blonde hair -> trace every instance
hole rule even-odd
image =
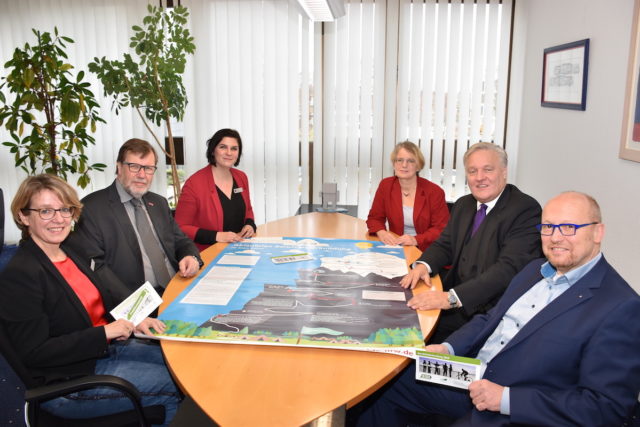
[[[395,163],[398,153],[400,149],[404,149],[410,153],[416,158],[418,171],[422,170],[425,165],[425,159],[420,149],[417,145],[412,142],[408,141],[404,141],[396,144],[390,156],[392,167]]]
[[[29,230],[27,225],[23,224],[19,214],[25,209],[29,208],[33,196],[44,190],[49,190],[58,196],[65,206],[74,208],[73,220],[77,220],[80,216],[82,208],[82,204],[78,198],[76,191],[67,182],[56,176],[47,174],[40,174],[42,175],[29,176],[21,183],[11,204],[11,212],[15,223],[22,232],[22,238],[25,239],[30,236]]]

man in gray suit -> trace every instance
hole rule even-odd
[[[73,238],[73,245],[81,248],[88,258],[93,261],[97,274],[108,284],[119,287],[121,292],[130,293],[147,280],[161,293],[177,271],[182,277],[193,277],[202,265],[198,250],[192,241],[183,233],[175,222],[165,198],[149,190],[156,170],[157,154],[149,142],[139,139],[130,139],[123,144],[118,153],[116,179],[111,186],[86,196],[83,200],[84,208]]]
[[[484,313],[495,305],[511,280],[528,262],[541,256],[539,233],[536,229],[541,213],[541,207],[537,201],[506,182],[508,161],[506,152],[500,147],[491,143],[482,142],[470,146],[464,157],[465,172],[471,194],[461,197],[452,208],[450,220],[438,239],[426,249],[413,268],[400,282],[403,287],[413,288],[421,278],[430,286],[430,275],[441,274],[444,292],[433,290],[416,295],[407,303],[412,309],[442,309],[439,322],[429,341],[439,343],[478,313]]]

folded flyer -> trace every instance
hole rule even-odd
[[[481,360],[472,358],[462,357],[439,353],[433,353],[416,349],[416,379],[463,389],[468,389],[468,385],[473,381],[481,379],[484,372],[485,366]]]
[[[130,321],[136,326],[152,313],[162,302],[161,298],[149,282],[145,282],[142,286],[135,291],[121,303],[113,309],[110,313],[116,320],[123,318]]]

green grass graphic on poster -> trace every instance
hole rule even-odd
[[[398,285],[407,270],[403,248],[384,246],[381,242],[332,239],[286,238],[251,239],[228,245],[219,255],[163,312],[159,317],[167,326],[166,332],[159,337],[163,339],[214,342],[337,348],[379,351],[384,349],[423,346],[423,340],[416,312],[405,306],[412,294]]]

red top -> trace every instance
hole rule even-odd
[[[416,192],[413,209],[413,221],[417,235],[415,236],[420,250],[424,251],[429,245],[437,239],[449,220],[449,212],[445,201],[444,192],[439,186],[423,178],[418,177]],[[373,235],[378,231],[386,229],[386,223],[389,222],[389,230],[400,236],[404,234],[404,218],[402,206],[402,196],[399,181],[396,176],[382,179],[376,192],[372,206],[368,216],[367,223],[369,233]]]
[[[98,290],[85,274],[81,271],[71,259],[67,257],[65,260],[53,263],[66,281],[73,290],[87,311],[92,322],[93,326],[103,326],[108,324],[106,317],[106,312],[102,298]]]
[[[223,212],[210,165],[209,164],[192,175],[185,183],[182,189],[175,214],[175,221],[186,235],[193,241],[199,228],[223,232]],[[254,219],[254,215],[250,200],[249,186],[246,174],[238,169],[231,168],[231,173],[245,202],[245,222],[247,218]],[[196,243],[197,248],[202,251],[209,246]]]

